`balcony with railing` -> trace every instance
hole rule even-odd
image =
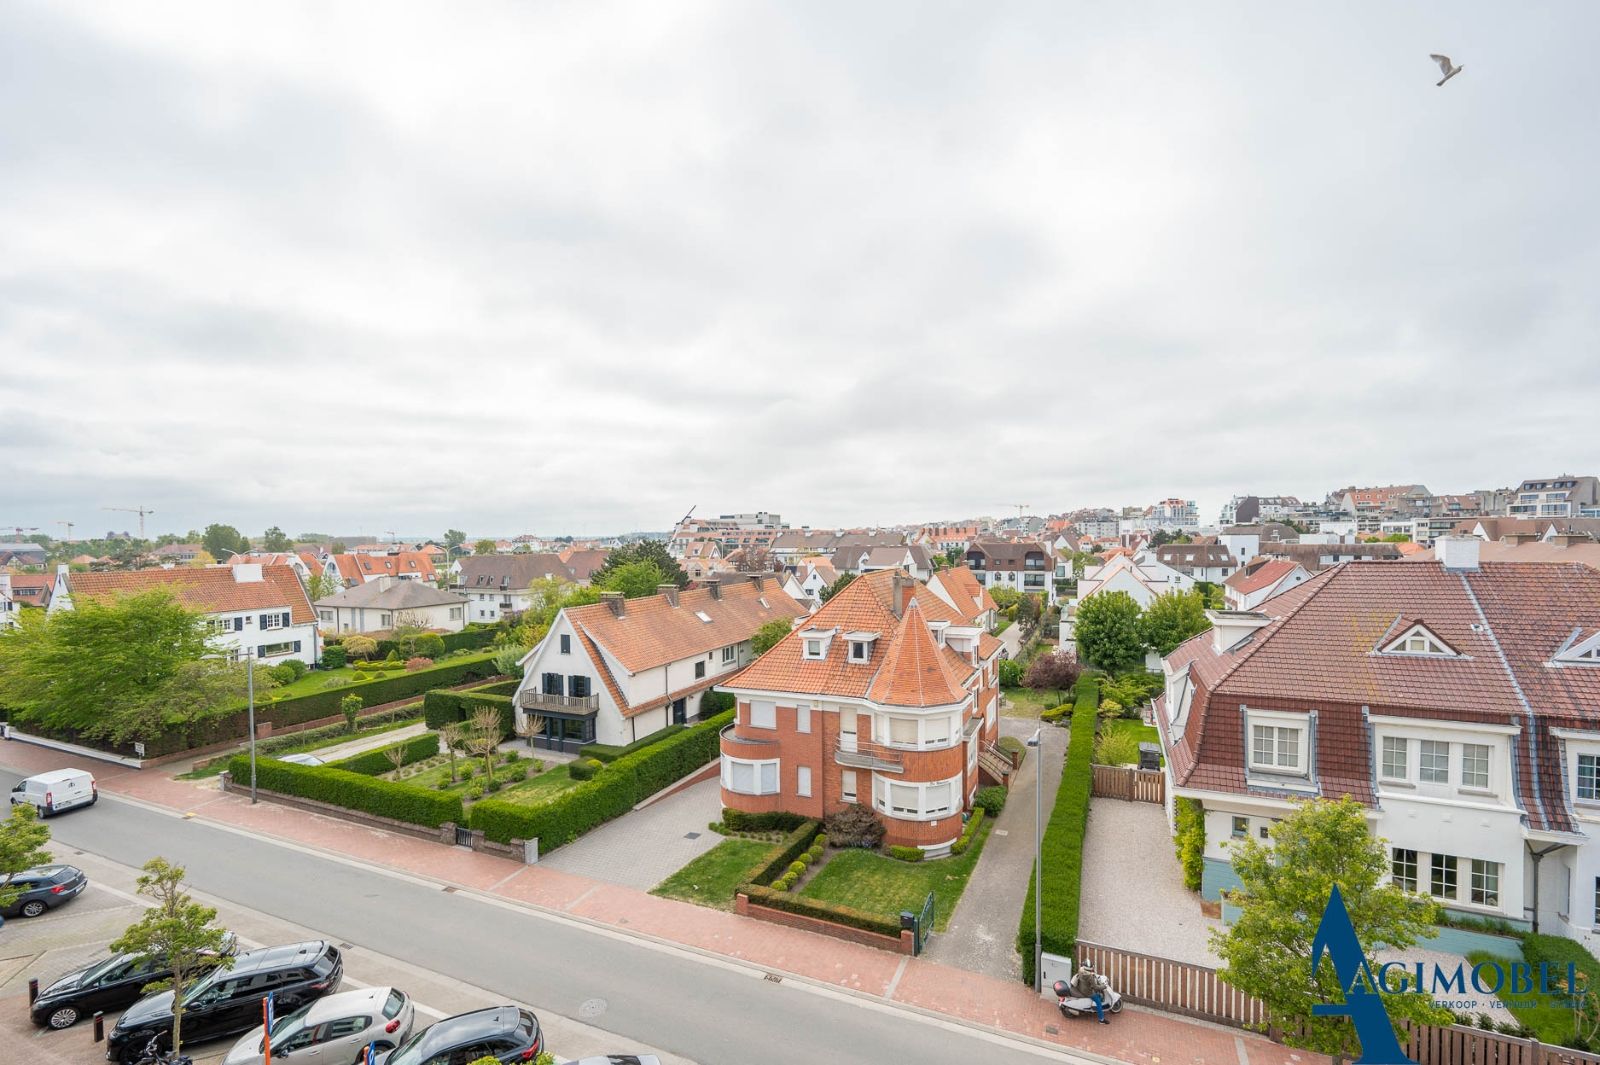
[[[871,741],[857,739],[853,744],[846,745],[842,740],[835,743],[835,758],[837,765],[900,773],[904,772],[904,750]]]
[[[531,690],[523,690],[519,695],[519,704],[523,710],[537,710],[556,711],[574,714],[588,714],[597,712],[599,704],[597,695],[571,695],[555,694]]]

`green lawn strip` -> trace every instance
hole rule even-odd
[[[723,841],[710,851],[693,860],[653,889],[652,894],[724,910],[733,909],[735,889],[749,878],[752,872],[773,848],[772,842],[733,838]]]
[[[1497,996],[1520,1023],[1532,1029],[1541,1042],[1557,1045],[1570,1045],[1574,1036],[1574,1012],[1567,997],[1559,995],[1539,995],[1536,990],[1529,993],[1500,992]],[[1514,960],[1488,951],[1469,951],[1465,956],[1473,966],[1486,961],[1497,963],[1507,972]]]
[[[1020,687],[1002,689],[1002,695],[1013,705],[1007,709],[1008,716],[1037,717],[1042,711],[1054,708],[1062,703],[1056,691],[1041,691]]]
[[[977,861],[992,824],[987,822],[978,828],[978,837],[962,856],[907,863],[868,850],[848,849],[838,851],[798,894],[868,912],[894,916],[904,911],[918,912],[930,890],[936,897],[936,931],[944,931]]]
[[[347,685],[337,686],[359,689],[362,683],[379,678],[377,670],[358,670],[347,666],[334,669],[320,669],[310,671],[294,682],[271,689],[260,696],[262,702],[273,701],[311,694],[329,689],[331,682],[338,680],[348,681]],[[449,665],[487,660],[494,657],[494,652],[483,652],[438,660],[435,665]],[[394,668],[384,671],[390,678],[405,671],[404,662],[389,663]]]
[[[581,783],[571,777],[569,764],[562,764],[529,779],[509,786],[496,793],[494,797],[507,801],[525,805],[536,805],[547,801],[555,795]]]
[[[532,771],[531,759],[523,758],[515,763],[495,765],[494,776],[503,786],[491,795],[500,800],[528,805],[536,805],[579,783],[571,778],[568,764],[557,765],[520,782],[508,782],[508,774],[519,767]],[[458,780],[447,788],[438,789],[439,782],[449,780],[450,768],[448,756],[440,755],[419,764],[425,767],[419,772],[399,778],[399,782],[463,795],[473,783],[485,783],[481,757],[469,758],[458,754],[456,761]],[[470,781],[461,775],[469,764],[476,773]],[[384,779],[393,779],[394,773],[385,773]]]

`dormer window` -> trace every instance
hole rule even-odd
[[[871,652],[871,643],[861,640],[851,640],[849,647],[849,657],[851,662],[865,662],[869,660]]]
[[[1398,654],[1443,657],[1459,657],[1458,653],[1441,639],[1421,624],[1413,624],[1396,639],[1382,649],[1384,654]]]
[[[826,657],[826,641],[818,638],[804,640],[804,657],[808,659],[819,660]]]
[[[1576,634],[1567,648],[1557,653],[1552,659],[1558,664],[1600,665],[1600,631],[1584,639],[1579,639]]]

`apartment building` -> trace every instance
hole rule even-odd
[[[966,566],[985,588],[1005,587],[1015,591],[1042,594],[1048,605],[1055,605],[1057,598],[1054,581],[1055,563],[1053,553],[1047,544],[1030,541],[981,540],[970,544],[965,556]]]
[[[1512,494],[1506,510],[1507,516],[1533,518],[1566,518],[1600,516],[1600,477],[1564,475],[1556,477],[1524,480]]]

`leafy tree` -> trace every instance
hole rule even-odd
[[[340,700],[340,710],[345,719],[348,731],[352,733],[356,731],[358,716],[364,705],[362,697],[357,694],[350,694]]]
[[[1381,537],[1379,542],[1398,543],[1406,543],[1411,542],[1411,537],[1404,533],[1396,532]]]
[[[1114,673],[1129,669],[1143,661],[1144,643],[1140,630],[1140,608],[1129,594],[1119,591],[1093,595],[1082,601],[1078,608],[1075,631],[1082,659]]]
[[[446,549],[448,557],[453,558],[463,554],[466,539],[466,535],[463,531],[456,529],[449,529],[445,532],[443,545]]]
[[[12,879],[17,873],[50,862],[50,853],[44,848],[50,837],[49,827],[37,818],[37,809],[31,804],[23,803],[11,807],[8,818],[0,823],[0,909],[9,906],[21,894],[20,890],[9,886]]]
[[[208,657],[178,664],[167,679],[144,697],[130,702],[119,712],[107,718],[94,732],[115,745],[179,731],[187,735],[187,729],[217,713],[244,704],[249,686],[247,665],[215,657]],[[265,670],[256,670],[254,689],[257,696],[280,685],[278,679]]]
[[[669,553],[664,543],[656,540],[641,540],[613,550],[607,556],[606,560],[591,576],[592,583],[602,585],[606,577],[615,570],[637,563],[653,563],[662,575],[662,582],[671,582],[683,587],[689,579],[678,563]]]
[[[560,610],[568,606],[588,605],[600,601],[600,589],[576,584],[556,577],[544,577],[533,580],[527,590],[532,606],[521,614],[514,629],[509,629],[503,640],[512,645],[531,648],[544,639]]]
[[[1026,626],[1030,626],[1037,622],[1041,615],[1041,596],[1032,592],[1019,596],[1017,613],[1019,620]]]
[[[935,557],[938,568],[952,568],[962,565],[964,561],[964,554],[960,548],[952,548],[943,554]]]
[[[626,598],[636,598],[656,594],[659,585],[668,581],[663,572],[653,561],[636,561],[612,569],[595,577],[592,582],[602,590],[622,592]]]
[[[1173,535],[1165,529],[1157,529],[1151,536],[1148,542],[1150,547],[1157,547],[1169,544],[1175,542]]]
[[[792,631],[791,623],[782,619],[777,619],[764,624],[751,636],[752,650],[758,656],[768,651]]]
[[[330,544],[329,551],[330,554],[343,554],[348,553],[348,548],[345,542],[339,540],[335,540]]]
[[[1160,595],[1145,610],[1139,622],[1140,634],[1145,646],[1162,656],[1168,655],[1182,642],[1210,628],[1211,624],[1205,615],[1206,604],[1202,593],[1195,589],[1183,592],[1171,592]]]
[[[223,957],[227,931],[214,925],[217,910],[199,904],[181,888],[186,870],[157,856],[143,865],[143,873],[138,879],[138,893],[154,899],[154,904],[110,946],[110,951],[163,960],[172,973],[170,978],[147,986],[144,991],[174,990],[171,1048],[175,1053],[181,1049],[181,1030],[186,994],[198,976],[218,965],[228,966],[232,960]]]
[[[1098,566],[1102,563],[1100,558],[1092,552],[1082,551],[1076,551],[1071,554],[1071,562],[1074,579],[1082,579],[1086,568],[1091,565]]]
[[[1438,905],[1391,884],[1386,843],[1368,833],[1363,805],[1348,796],[1338,800],[1311,800],[1270,829],[1271,846],[1249,837],[1232,845],[1233,869],[1243,883],[1228,899],[1243,912],[1229,929],[1212,931],[1212,945],[1224,962],[1219,974],[1223,980],[1266,1003],[1269,1024],[1283,1031],[1287,1044],[1323,1054],[1355,1058],[1362,1052],[1349,1017],[1313,1015],[1312,1004],[1344,1002],[1345,993],[1329,959],[1316,959],[1312,948],[1321,917],[1335,885],[1340,891],[1369,969],[1378,971],[1377,948],[1402,952],[1433,931]],[[1402,1023],[1450,1025],[1452,1016],[1426,995],[1368,987],[1381,995],[1399,1036]]]
[[[378,648],[377,641],[370,637],[362,635],[353,635],[345,637],[342,644],[348,658],[359,659],[369,659],[376,655]]]
[[[265,531],[262,543],[263,550],[269,552],[284,552],[290,550],[292,544],[290,540],[280,527],[272,526]]]
[[[195,555],[188,564],[191,568],[202,568],[217,564],[217,559],[208,552],[203,549],[195,553]]]
[[[827,602],[850,584],[855,578],[857,574],[849,573],[840,574],[831,584],[821,590],[819,594],[820,601]]]
[[[1023,595],[1015,589],[1001,585],[997,585],[989,589],[990,594],[996,605],[1000,610],[1004,611],[1019,604]]]
[[[338,576],[328,574],[320,568],[310,570],[306,581],[308,594],[313,602],[330,597],[343,590],[343,583]]]
[[[496,553],[497,547],[495,540],[485,538],[477,541],[474,546],[474,555],[490,555]]]
[[[0,657],[0,704],[10,708],[15,719],[98,737],[124,731],[125,720],[143,718],[146,704],[166,698],[168,684],[191,691],[195,673],[179,671],[210,653],[204,616],[181,606],[165,588],[105,600],[78,598],[73,609],[50,614],[40,611],[22,611]],[[187,721],[199,720],[218,708],[214,704],[199,703],[181,709]]]
[[[246,553],[251,549],[248,540],[233,526],[213,523],[206,528],[202,536],[201,543],[205,550],[215,558],[222,559],[233,553]]]
[[[1038,655],[1028,667],[1022,682],[1024,686],[1036,690],[1054,690],[1057,694],[1057,703],[1064,701],[1066,692],[1075,686],[1081,674],[1081,667],[1069,651],[1058,650],[1048,654]]]
[[[765,546],[752,545],[734,552],[732,559],[739,573],[758,574],[769,574],[781,568],[776,559]]]
[[[497,672],[502,675],[519,679],[523,676],[524,668],[520,660],[528,653],[528,647],[511,644],[501,647],[496,653],[493,659]]]

